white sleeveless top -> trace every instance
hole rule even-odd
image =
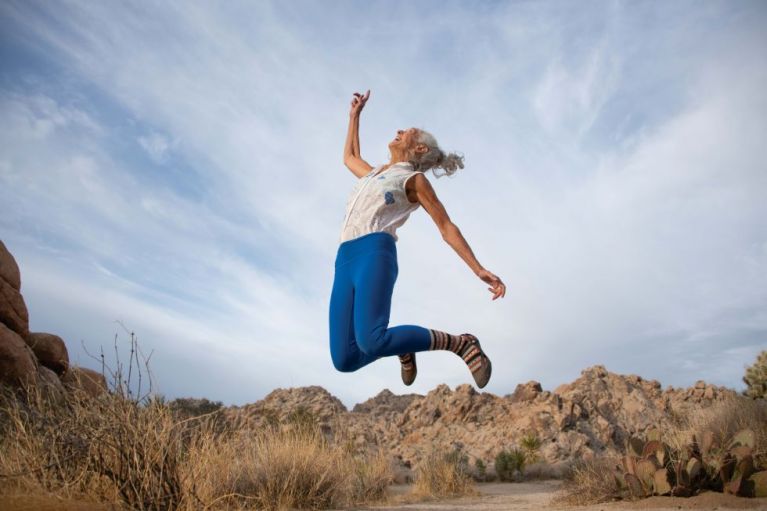
[[[415,210],[421,205],[417,202],[412,204],[407,198],[405,186],[407,181],[417,173],[409,162],[399,162],[392,165],[382,172],[380,170],[384,164],[378,166],[371,170],[365,177],[359,178],[348,199],[346,209],[346,213],[340,236],[340,242],[350,240],[372,232],[389,232],[397,241],[396,229],[405,223],[411,212]]]

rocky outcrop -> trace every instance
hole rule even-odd
[[[414,393],[402,395],[396,395],[387,389],[385,389],[375,396],[354,406],[351,412],[358,413],[366,413],[375,416],[387,416],[391,413],[401,413],[416,399],[421,399],[423,396]]]
[[[289,422],[292,414],[303,413],[314,419],[327,430],[332,429],[337,418],[341,415],[348,413],[342,402],[319,385],[299,388],[279,389],[274,390],[261,401],[241,407],[230,407],[225,412],[225,417],[237,428],[262,427],[270,423]]]
[[[41,364],[50,369],[60,376],[65,373],[69,365],[69,361],[67,349],[63,340],[57,335],[45,333],[30,333],[27,339],[27,343],[30,347]]]
[[[57,400],[61,399],[65,393],[65,389],[61,381],[56,373],[47,367],[40,365],[37,370],[37,383],[40,387],[44,395]]]
[[[539,382],[531,380],[524,384],[518,384],[512,394],[506,396],[509,401],[513,403],[522,402],[531,402],[542,392],[542,388]]]
[[[708,406],[715,401],[729,395],[736,396],[736,391],[699,382],[692,388],[662,390],[659,382],[634,375],[623,375],[610,372],[603,366],[598,365],[583,370],[579,378],[552,391],[543,390],[539,383],[533,381],[518,385],[513,393],[504,397],[476,390],[466,383],[453,389],[441,384],[424,396],[413,394],[398,396],[387,390],[347,411],[340,402],[321,387],[279,389],[257,403],[225,409],[226,418],[239,427],[258,427],[269,422],[288,420],[291,412],[299,407],[316,414],[325,430],[347,438],[359,449],[384,448],[400,459],[404,467],[413,467],[434,448],[444,449],[461,448],[472,458],[483,459],[491,471],[495,455],[502,449],[519,445],[523,436],[532,434],[540,440],[539,454],[544,462],[556,465],[578,458],[586,458],[599,454],[619,454],[630,434],[642,434],[651,428],[668,426],[675,414],[684,413],[692,407]]]
[[[92,397],[97,397],[107,392],[108,388],[106,380],[103,374],[99,372],[90,369],[73,366],[71,366],[64,375],[61,381],[64,387],[71,390],[77,390],[82,391]]]
[[[17,333],[10,329],[0,322],[0,382],[13,386],[21,386],[35,381],[37,372],[37,364],[33,353],[24,341]]]
[[[23,298],[19,290],[15,288],[8,282],[4,279],[0,278],[0,322],[4,324],[23,338],[27,337],[29,333],[29,320],[27,308]]]
[[[65,343],[59,336],[47,333],[30,333],[28,312],[21,290],[21,275],[18,265],[4,243],[0,240],[0,383],[16,387],[37,384],[48,396],[61,397],[66,388],[81,388],[91,395],[99,395],[107,390],[106,380],[101,373],[82,368],[69,369],[69,357]]]
[[[11,254],[7,249],[4,243],[0,239],[0,280],[4,281],[17,291],[20,291],[21,284],[19,267]]]

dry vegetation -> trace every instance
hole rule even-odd
[[[459,451],[442,452],[432,451],[417,467],[415,474],[413,493],[416,497],[435,498],[454,497],[478,494],[468,466],[468,458]]]
[[[117,371],[103,370],[111,379],[111,391],[95,398],[81,391],[58,393],[32,386],[20,392],[3,387],[0,397],[0,508],[21,509],[34,496],[36,508],[171,510],[224,509],[269,509],[342,507],[382,500],[394,477],[389,458],[382,453],[355,453],[348,442],[327,438],[307,411],[297,410],[283,425],[274,421],[260,430],[231,430],[221,418],[221,404],[197,399],[167,403],[150,392],[140,395],[141,367],[136,339],[131,333],[131,354],[127,369],[118,363]],[[139,381],[137,393],[131,390],[131,378]],[[151,373],[144,359],[145,371]]]
[[[355,454],[344,445],[325,438],[319,429],[302,423],[293,423],[257,431],[220,431],[208,417],[177,420],[168,406],[156,400],[141,403],[115,392],[95,399],[76,392],[53,400],[32,389],[24,398],[6,393],[2,406],[2,444],[0,448],[0,495],[48,495],[61,499],[107,503],[122,502],[127,508],[146,510],[223,509],[252,508],[267,509],[339,507],[373,501],[383,497],[394,476],[388,458],[381,453],[370,455]]]
[[[704,432],[710,431],[719,439],[725,443],[736,432],[743,429],[750,429],[754,431],[757,441],[754,453],[754,464],[758,466],[767,466],[767,402],[763,399],[752,399],[740,396],[736,396],[717,402],[706,408],[695,409],[687,415],[678,417],[675,426],[662,432],[663,438],[673,450],[680,451],[691,439],[693,434],[698,438],[702,438]],[[614,475],[614,468],[621,460],[605,457],[577,461],[571,468],[563,492],[554,499],[556,503],[581,505],[599,503],[628,497],[619,487]]]

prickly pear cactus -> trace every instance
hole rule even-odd
[[[757,466],[753,454],[756,448],[756,436],[753,430],[746,429],[736,432],[729,440],[716,438],[710,431],[705,433],[700,440],[693,436],[689,445],[676,452],[663,442],[657,429],[649,431],[647,440],[631,436],[626,443],[626,454],[621,461],[621,465],[616,466],[613,475],[618,489],[635,497],[655,495],[690,496],[704,489],[714,490],[741,496],[767,496],[767,470]]]

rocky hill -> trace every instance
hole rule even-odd
[[[440,385],[424,396],[417,394],[396,395],[387,390],[349,410],[336,398],[319,386],[275,390],[258,402],[240,407],[229,407],[223,411],[224,420],[236,428],[256,428],[302,419],[317,420],[326,434],[343,438],[360,450],[382,448],[401,460],[403,467],[413,467],[434,447],[442,449],[461,448],[472,458],[481,459],[489,465],[501,449],[515,446],[524,435],[535,435],[541,442],[539,453],[543,461],[553,465],[582,457],[621,452],[629,435],[645,432],[648,428],[669,426],[676,415],[683,414],[691,407],[704,407],[736,391],[699,382],[691,388],[661,390],[660,382],[635,375],[621,375],[607,371],[605,367],[598,365],[583,370],[580,377],[551,391],[542,389],[540,383],[532,381],[520,385],[510,394],[503,396],[477,391],[468,383],[452,389],[446,385]],[[12,385],[37,384],[55,393],[80,388],[95,396],[108,390],[102,373],[70,366],[65,342],[54,334],[30,332],[28,313],[21,291],[21,276],[16,261],[0,240],[0,383]]]
[[[526,433],[536,435],[541,442],[539,453],[543,461],[554,465],[580,457],[621,452],[629,435],[644,432],[653,427],[668,428],[675,415],[684,413],[691,407],[709,406],[714,401],[736,394],[733,390],[699,381],[693,387],[676,389],[671,387],[662,390],[660,382],[635,375],[623,375],[610,372],[598,365],[583,370],[580,377],[551,391],[543,390],[538,382],[533,381],[518,385],[513,393],[503,396],[477,391],[469,384],[458,385],[454,390],[446,385],[440,385],[426,395],[410,394],[398,396],[387,390],[349,410],[336,398],[319,386],[275,390],[262,400],[242,407],[229,407],[224,412],[227,420],[237,427],[257,428],[276,421],[287,421],[298,409],[317,418],[326,433],[346,436],[360,449],[384,448],[402,460],[404,466],[413,467],[434,447],[446,449],[460,447],[472,458],[478,458],[490,464],[500,449],[515,446]]]

